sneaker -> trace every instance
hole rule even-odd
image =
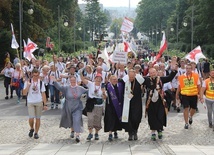
[[[99,135],[97,134],[95,134],[95,140],[99,140]]]
[[[74,131],[72,131],[70,135],[70,138],[74,138]]]
[[[152,134],[151,139],[152,141],[156,141],[156,134]]]
[[[177,111],[178,114],[180,112],[180,108],[178,106]]]
[[[90,133],[87,138],[87,140],[91,140],[93,138],[93,134]]]
[[[9,99],[7,95],[5,98],[6,100]]]
[[[109,134],[108,140],[111,141],[113,140],[113,135],[111,134]]]
[[[18,99],[17,102],[18,105],[20,103],[20,99]]]
[[[34,134],[34,139],[38,139],[39,137],[37,133]]]
[[[136,134],[135,132],[133,136],[134,138],[132,139],[137,140],[138,140],[137,132]]]
[[[52,110],[54,108],[54,104],[52,102],[51,107]]]
[[[11,95],[10,97],[12,100],[13,96],[13,95]]]
[[[133,136],[130,132],[129,135],[128,141],[132,141],[133,140]]]
[[[188,126],[190,125],[186,124],[185,123],[184,129],[188,129]]]
[[[162,136],[162,131],[159,131],[158,134],[158,138],[161,139],[162,139],[163,135]]]
[[[55,109],[58,109],[58,104],[56,104]]]
[[[212,123],[209,123],[209,128],[213,128],[213,127]]]
[[[190,125],[194,122],[193,121],[192,117],[189,117],[189,123]]]
[[[76,136],[76,139],[75,139],[78,144],[80,141],[80,136]]]
[[[32,137],[34,132],[34,129],[30,129],[30,131],[28,135],[30,136],[28,137]]]
[[[117,132],[114,132],[114,138],[117,139],[118,139],[118,135]]]

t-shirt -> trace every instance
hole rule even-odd
[[[14,69],[12,68],[5,68],[4,73],[5,77],[7,77],[11,78],[14,71]]]
[[[36,81],[38,82],[33,82],[33,80],[31,80],[31,85],[30,85],[27,97],[27,103],[31,104],[32,103],[41,103],[42,101],[42,95],[41,93],[45,92],[45,89],[44,82],[42,82],[41,90],[40,87],[40,80]],[[27,86],[27,80],[24,84],[24,90]]]
[[[88,96],[91,98],[102,98],[102,94],[101,83],[100,86],[95,86],[95,83],[90,81],[89,80],[87,86],[89,89]]]

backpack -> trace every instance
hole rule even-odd
[[[42,85],[42,81],[40,79],[40,92],[41,94]],[[26,100],[26,107],[27,105],[27,99],[28,93],[27,93],[25,98]],[[31,84],[31,80],[30,78],[30,82]]]

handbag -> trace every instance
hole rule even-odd
[[[11,87],[19,88],[20,82],[19,84],[19,80],[15,80],[17,81],[13,81],[11,85],[13,86]]]
[[[20,84],[21,80],[20,82],[20,76],[21,72],[20,70],[18,79],[13,78],[12,83],[11,82],[12,87],[17,88],[19,88]]]

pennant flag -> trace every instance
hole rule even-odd
[[[28,42],[26,46],[26,43],[23,39],[24,45],[24,54],[23,52],[24,57],[30,61],[32,58],[36,59],[34,55],[33,54],[33,53],[37,48],[38,50],[37,46],[38,45],[33,42],[28,38]]]
[[[19,45],[16,40],[13,27],[12,23],[11,23],[12,37],[11,48],[14,49],[18,49],[19,47]]]
[[[192,62],[193,61],[197,64],[199,61],[199,59],[204,58],[206,58],[203,54],[200,46],[198,46],[189,53],[185,56],[185,58]]]
[[[133,29],[133,22],[129,19],[126,17],[124,19],[120,30],[127,33],[131,32]]]
[[[167,48],[167,42],[165,34],[165,32],[163,32],[163,35],[161,43],[159,52],[156,57],[154,62],[153,63],[153,64],[156,63],[157,60],[161,57],[163,53]]]

